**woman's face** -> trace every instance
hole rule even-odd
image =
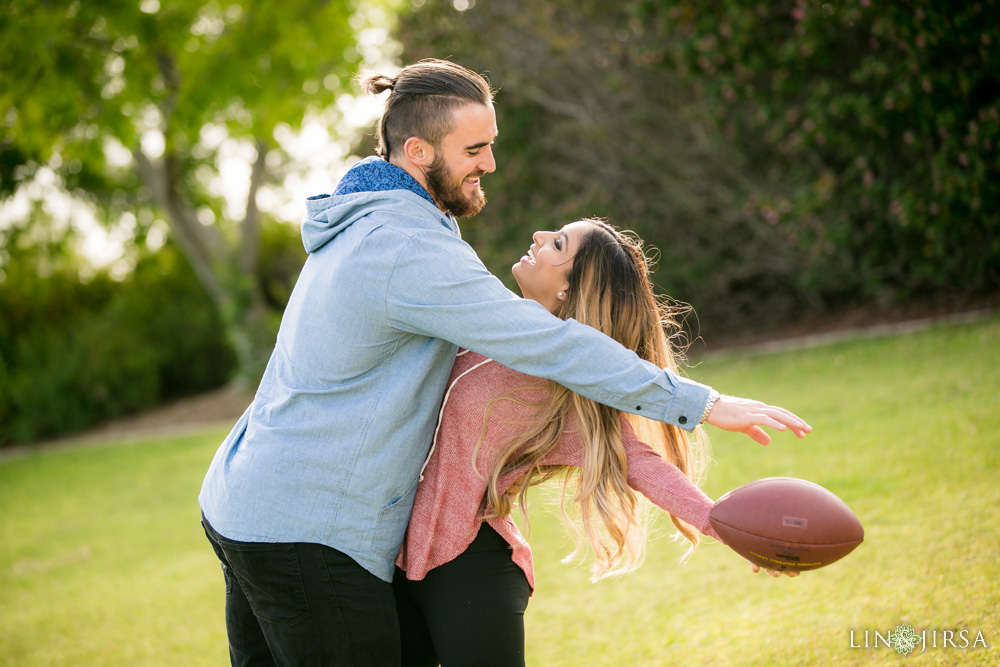
[[[524,298],[536,300],[551,312],[555,312],[561,302],[565,300],[568,287],[567,276],[578,248],[584,235],[592,230],[593,224],[583,221],[568,224],[558,231],[540,231],[535,233],[529,251],[511,269]]]

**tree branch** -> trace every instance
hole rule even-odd
[[[560,100],[551,96],[536,86],[526,84],[518,87],[518,93],[554,114],[565,116],[575,119],[584,128],[591,129],[597,126],[594,118],[584,106],[567,100]]]
[[[256,201],[256,195],[266,173],[266,162],[267,148],[264,139],[258,139],[255,144],[257,156],[252,169],[246,207],[246,211],[242,227],[241,245],[239,252],[239,265],[242,274],[246,276],[256,276],[260,244],[260,216]]]
[[[154,165],[139,148],[133,150],[133,157],[140,180],[152,190],[154,202],[167,213],[167,221],[181,250],[190,263],[202,286],[217,305],[221,307],[228,305],[231,299],[214,269],[215,262],[223,259],[224,247],[222,240],[216,231],[200,224],[193,210],[182,199],[177,186],[175,160],[166,157],[162,166]]]

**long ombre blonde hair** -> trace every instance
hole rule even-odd
[[[628,485],[626,452],[621,431],[621,412],[552,383],[552,390],[544,402],[530,405],[536,413],[526,430],[504,444],[486,476],[485,518],[509,515],[513,505],[509,494],[500,492],[498,482],[505,473],[528,466],[516,498],[528,530],[526,490],[561,475],[559,501],[562,517],[576,537],[576,549],[565,560],[572,560],[588,542],[596,557],[593,579],[630,572],[643,562],[649,502]],[[678,372],[681,353],[671,342],[682,335],[679,317],[689,312],[689,307],[671,303],[655,294],[649,278],[650,262],[637,235],[621,231],[601,220],[587,219],[594,229],[584,233],[567,276],[566,298],[554,314],[563,319],[571,318],[596,328],[659,367]],[[681,428],[633,415],[626,415],[637,436],[697,484],[701,481],[709,443],[701,427],[697,427],[691,439]],[[582,466],[541,466],[542,459],[556,447],[572,409],[585,450]],[[698,543],[698,530],[671,514],[677,532],[691,543],[685,558]],[[494,405],[503,399],[524,403],[516,391],[490,401],[484,419],[483,436]],[[569,495],[577,517],[571,518],[565,501]],[[474,463],[482,443],[482,434],[473,456]]]

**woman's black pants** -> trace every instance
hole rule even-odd
[[[511,559],[511,546],[484,522],[475,540],[458,558],[432,570],[420,581],[406,580],[404,572],[397,568],[393,583],[400,625],[402,658],[403,667],[419,667],[440,665],[444,667],[483,666],[524,666],[524,616],[531,590],[524,573]]]

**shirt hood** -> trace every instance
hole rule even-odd
[[[424,187],[404,170],[378,157],[369,157],[359,162],[345,175],[332,195],[326,194],[309,197],[306,202],[307,214],[303,220],[301,230],[303,245],[308,253],[315,252],[359,219],[377,210],[391,214],[396,211],[413,215],[415,211],[422,210],[439,221],[445,228],[457,233],[459,227],[452,216],[442,213]]]

